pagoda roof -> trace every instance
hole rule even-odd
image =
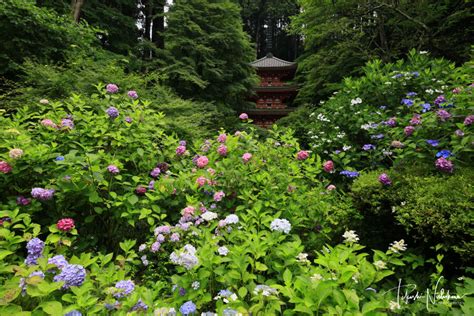
[[[269,116],[285,116],[297,109],[295,108],[291,108],[277,109],[269,108],[267,109],[250,109],[246,110],[247,113],[252,116],[253,115],[257,115],[264,116],[268,115]]]
[[[298,86],[294,85],[283,85],[281,86],[260,86],[254,87],[254,90],[258,92],[294,92],[298,90]]]
[[[297,67],[297,64],[295,62],[291,62],[283,60],[273,56],[273,54],[269,53],[264,57],[250,63],[250,65],[256,68],[264,70],[279,69],[292,69]]]

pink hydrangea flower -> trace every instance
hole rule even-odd
[[[143,186],[139,186],[135,189],[135,193],[138,195],[143,195],[147,192],[147,188]]]
[[[115,175],[119,173],[120,171],[118,167],[114,165],[110,165],[107,167],[107,171],[110,173]]]
[[[75,226],[74,220],[71,218],[63,218],[58,221],[56,225],[58,229],[62,231],[67,232],[71,231]]]
[[[225,196],[225,193],[223,191],[219,191],[215,193],[213,197],[214,201],[218,202],[222,200]]]
[[[137,99],[138,97],[138,95],[136,91],[132,90],[131,90],[129,91],[128,91],[127,95],[132,99]]]
[[[50,119],[43,119],[41,122],[41,124],[45,127],[58,128],[58,126]]]
[[[240,119],[242,120],[246,120],[250,117],[247,116],[249,115],[245,113],[241,113],[239,116]]]
[[[334,172],[334,165],[333,161],[329,160],[330,161],[326,161],[323,165],[323,168],[325,172],[331,173]]]
[[[327,186],[327,190],[331,191],[336,189],[336,186],[332,184],[331,184]]]
[[[252,158],[252,154],[250,153],[244,153],[242,156],[243,161],[246,163]]]
[[[199,186],[200,187],[204,186],[208,181],[205,177],[201,176],[197,178],[196,181],[196,182]]]
[[[218,142],[221,143],[225,143],[227,138],[227,136],[224,132],[223,134],[220,134],[217,139]]]
[[[420,125],[421,123],[421,116],[419,114],[415,114],[417,115],[414,115],[410,121],[410,124],[413,125]]]
[[[209,172],[209,174],[213,176],[214,174],[215,176],[216,171],[214,169],[210,168],[209,169],[208,167],[207,172]]]
[[[218,154],[221,156],[226,156],[227,154],[227,146],[223,145],[220,145],[217,150]]]
[[[458,94],[463,90],[459,87],[455,88],[451,91],[453,92],[451,93]]]
[[[118,86],[115,84],[114,84],[111,83],[106,86],[106,91],[109,93],[114,94],[118,92],[119,90]]]
[[[197,167],[200,168],[204,168],[209,163],[209,159],[205,156],[199,156],[201,157],[197,158],[196,163]]]
[[[297,154],[297,160],[305,160],[309,157],[309,153],[306,151],[299,151]]]
[[[186,151],[186,147],[181,145],[177,147],[176,150],[176,155],[180,156],[184,155]]]
[[[17,159],[21,158],[23,154],[23,150],[22,150],[18,148],[14,148],[9,151],[9,157],[13,159]]]
[[[190,216],[194,215],[195,209],[193,206],[188,206],[182,210],[182,215],[185,216]]]
[[[9,173],[10,171],[11,173],[12,167],[7,163],[9,162],[4,161],[0,161],[0,172],[4,173],[5,174]]]
[[[406,136],[408,136],[412,135],[415,130],[415,127],[411,126],[407,126],[404,128],[404,132]]]

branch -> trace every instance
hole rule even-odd
[[[379,4],[382,6],[384,6],[398,13],[403,16],[407,19],[419,25],[428,32],[430,31],[430,30],[427,25],[416,19],[410,16],[404,12],[397,8],[391,5],[390,5],[383,2]]]

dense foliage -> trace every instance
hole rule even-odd
[[[444,57],[459,64],[468,60],[474,31],[472,23],[472,5],[465,1],[454,0],[436,1],[399,1],[377,0],[362,1],[348,0],[337,1],[323,0],[300,0],[301,12],[294,20],[295,31],[305,37],[305,51],[299,60],[299,81],[303,85],[298,97],[301,103],[316,103],[325,98],[338,88],[337,84],[343,77],[360,74],[360,67],[370,60],[377,58],[389,63],[404,57],[412,49],[431,52],[435,57]]]

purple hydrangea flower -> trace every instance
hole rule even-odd
[[[171,231],[171,227],[167,225],[165,225],[157,227],[154,231],[155,235],[162,234],[169,234]]]
[[[191,301],[187,301],[181,306],[179,310],[183,315],[187,315],[192,314],[196,312],[196,305]]]
[[[76,310],[73,310],[67,313],[63,315],[65,316],[82,316],[82,313],[81,312]]]
[[[37,188],[33,188],[31,192],[32,197],[35,199],[44,201],[49,200],[51,200],[55,191],[56,190],[51,189]]]
[[[370,144],[365,144],[362,148],[364,151],[375,150],[376,148],[374,145]]]
[[[451,114],[447,111],[443,109],[439,110],[438,109],[437,114],[438,116],[441,121],[445,121],[451,117]]]
[[[474,123],[474,115],[470,115],[466,117],[464,121],[464,125],[467,126],[472,125],[470,124]]]
[[[73,129],[74,127],[74,122],[70,119],[66,118],[61,120],[61,124],[60,124],[62,128]]]
[[[44,247],[44,242],[38,238],[35,237],[28,242],[26,247],[27,249],[28,254],[26,259],[25,262],[27,265],[36,265],[37,263],[37,259],[41,257]]]
[[[404,128],[404,132],[406,136],[411,136],[415,130],[415,127],[411,126],[407,126]]]
[[[415,92],[409,92],[405,95],[408,97],[413,97],[417,95],[417,93]]]
[[[440,106],[440,104],[445,103],[447,101],[444,95],[440,95],[435,99],[434,103],[436,106]]]
[[[186,290],[184,288],[180,287],[179,292],[179,294],[180,296],[184,296],[186,294]]]
[[[128,123],[132,123],[132,121],[133,121],[131,117],[127,116],[125,119],[126,122]]]
[[[138,95],[136,91],[132,90],[131,90],[129,91],[128,91],[127,95],[132,99],[137,99],[138,97]]]
[[[439,157],[435,162],[435,165],[437,169],[444,172],[451,173],[453,172],[453,166],[454,168],[452,161],[448,160],[443,157]]]
[[[31,202],[31,200],[27,198],[26,198],[23,196],[18,196],[16,200],[17,205],[20,205],[25,206],[30,204]]]
[[[161,171],[158,167],[154,168],[150,173],[150,175],[154,178],[156,178],[160,175]]]
[[[48,260],[48,264],[52,264],[57,266],[60,269],[64,268],[67,264],[68,266],[68,262],[63,255],[57,255],[49,259]]]
[[[119,115],[119,110],[116,108],[112,106],[113,107],[109,107],[106,111],[106,112],[109,117],[109,118],[114,119],[118,117]]]
[[[392,184],[392,182],[388,175],[386,173],[382,173],[379,177],[379,182],[383,185],[388,186]]]
[[[148,309],[148,305],[144,303],[140,298],[135,305],[131,308],[131,311],[147,311]]]
[[[69,264],[62,268],[61,272],[53,278],[53,282],[57,282],[64,281],[63,289],[67,289],[73,286],[78,286],[82,285],[85,279],[86,275],[86,271],[83,266],[75,264]]]
[[[159,242],[154,242],[151,246],[150,250],[152,250],[150,251],[154,253],[156,252],[160,249],[161,245]]]
[[[155,180],[154,182],[153,180],[149,182],[148,187],[149,190],[154,190]]]
[[[114,165],[109,165],[107,168],[108,172],[110,172],[110,173],[115,175],[119,173],[120,171],[118,167]]]
[[[227,136],[224,132],[223,134],[220,134],[217,139],[218,142],[221,143],[225,143],[227,138]]]
[[[188,143],[184,140],[180,140],[179,142],[179,146],[186,146],[187,144]]]
[[[135,285],[133,281],[129,280],[122,280],[118,282],[117,282],[115,286],[116,289],[122,290],[119,292],[114,294],[114,297],[119,298],[123,297],[128,295],[134,291]]]
[[[156,241],[160,243],[163,243],[165,240],[165,236],[162,234],[158,234],[156,237]]]
[[[222,191],[218,191],[220,192],[216,192],[213,197],[214,201],[218,202],[222,200],[225,196],[225,193]]]
[[[455,135],[459,137],[463,137],[464,136],[464,132],[460,129],[459,129],[455,131]]]
[[[173,233],[172,235],[171,233],[170,240],[170,241],[174,242],[178,242],[180,239],[180,235],[177,233]]]
[[[111,83],[106,86],[106,91],[109,93],[114,94],[118,92],[119,90],[118,86],[115,84],[114,84]]]
[[[391,127],[395,127],[396,125],[396,119],[394,117],[390,118],[387,122],[386,120],[385,124]]]

